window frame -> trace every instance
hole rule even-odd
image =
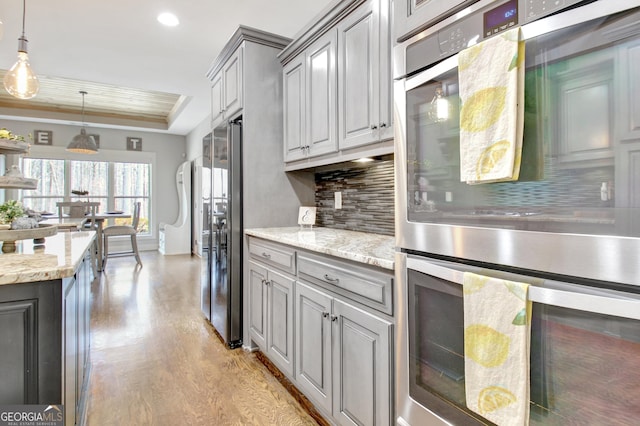
[[[68,152],[64,147],[41,147],[32,145],[28,153],[23,155],[20,162],[21,170],[23,167],[22,159],[30,158],[35,159],[65,160],[64,171],[65,180],[64,191],[64,200],[69,201],[72,196],[77,199],[70,191],[71,161],[96,161],[108,163],[107,172],[108,185],[107,202],[107,206],[101,210],[106,211],[113,209],[116,198],[122,197],[113,195],[114,170],[114,163],[126,163],[149,164],[150,168],[149,179],[150,178],[148,200],[149,209],[148,226],[148,232],[140,235],[143,238],[155,237],[155,211],[156,203],[154,195],[155,191],[155,178],[154,171],[156,168],[156,153],[152,152],[123,151],[102,149],[96,154],[79,154]],[[22,192],[20,200],[30,196]]]

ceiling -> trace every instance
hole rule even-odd
[[[79,125],[81,121],[82,90],[87,92],[85,99],[85,122],[89,126],[131,128],[181,135],[186,135],[207,117],[210,111],[209,84],[205,74],[230,37],[240,24],[292,38],[333,0],[109,0],[27,0],[25,29],[30,62],[40,81],[40,91],[35,98],[28,100],[13,99],[0,84],[0,128],[2,119],[25,120]],[[0,77],[14,64],[17,58],[18,39],[22,30],[22,0],[0,0]],[[181,22],[177,27],[165,27],[156,21],[157,14],[167,11],[173,12]]]

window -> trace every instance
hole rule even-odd
[[[36,158],[24,158],[22,169],[25,175],[39,180],[38,190],[23,192],[22,200],[24,205],[38,211],[57,212],[56,203],[60,201],[85,200],[97,201],[101,203],[99,211],[110,211],[119,210],[133,213],[134,202],[141,201],[139,231],[142,235],[149,234],[151,183],[151,164],[147,163],[80,160],[71,160]],[[115,219],[116,224],[130,223],[132,219]],[[72,191],[87,191],[88,195],[75,195]]]

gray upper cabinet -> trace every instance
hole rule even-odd
[[[292,161],[337,151],[336,102],[336,30],[329,32],[319,39],[303,53],[284,66],[283,73],[284,101],[285,161]]]
[[[297,160],[303,158],[306,153],[305,122],[305,55],[303,54],[295,58],[284,67],[283,72],[283,85],[284,107],[283,113],[284,119],[284,145],[285,149],[284,156],[287,161]]]
[[[307,119],[306,134],[307,144],[306,148],[308,157],[336,151],[337,147],[336,116],[336,32],[334,30],[327,33],[307,49],[306,60],[307,69],[306,76],[306,103]]]
[[[391,110],[390,57],[389,28],[389,6],[386,0],[368,0],[351,14],[338,24],[338,107],[339,145],[340,149],[350,148],[379,141],[393,137]]]
[[[212,122],[212,126],[221,122],[223,115],[224,108],[223,93],[223,73],[219,72],[211,81],[211,100]]]
[[[285,170],[297,170],[357,159],[362,157],[389,154],[393,152],[390,14],[390,0],[344,0],[331,4],[317,21],[311,23],[300,32],[300,36],[284,49],[279,56],[284,68],[283,78],[284,94],[283,102],[285,135],[284,146]]]
[[[229,118],[235,113],[242,109],[243,98],[242,93],[242,80],[243,64],[242,47],[240,46],[227,61],[224,65],[221,70],[211,77],[211,85],[212,127],[216,127],[225,119]]]

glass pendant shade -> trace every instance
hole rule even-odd
[[[83,127],[78,135],[74,137],[67,147],[66,150],[70,152],[85,154],[94,154],[98,152],[98,149],[95,141],[92,135],[88,135],[84,127]]]
[[[23,0],[23,11],[22,34],[19,38],[18,57],[17,61],[6,74],[3,80],[4,86],[8,93],[17,98],[22,99],[30,99],[36,96],[39,90],[39,82],[37,77],[31,68],[27,52],[27,40],[24,33],[26,9],[26,0]]]

